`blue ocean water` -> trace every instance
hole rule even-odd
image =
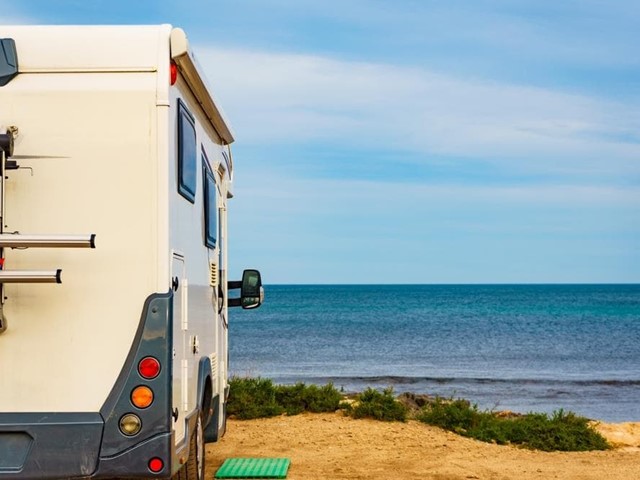
[[[392,386],[397,394],[406,391],[467,398],[483,408],[529,412],[549,412],[563,408],[591,418],[612,422],[640,420],[640,285],[280,285],[266,287],[266,301],[259,310],[232,311],[230,319],[230,370],[233,375],[268,377],[279,383],[303,382],[322,384],[330,382],[346,391],[359,391],[369,386],[380,388]]]

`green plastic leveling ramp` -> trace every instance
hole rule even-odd
[[[232,458],[226,460],[215,475],[215,479],[281,479],[286,478],[288,469],[290,464],[290,459],[282,458]]]

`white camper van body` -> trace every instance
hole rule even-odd
[[[183,30],[163,26],[0,26],[0,38],[14,41],[18,65],[17,75],[0,88],[0,132],[12,136],[13,156],[3,153],[2,220],[1,245],[22,245],[2,248],[2,332],[0,336],[0,480],[17,478],[132,477],[169,478],[197,465],[194,479],[203,474],[204,438],[215,441],[224,431],[224,406],[227,393],[227,200],[232,197],[231,129],[195,61]],[[70,235],[89,239],[91,248],[59,248]],[[152,357],[160,363],[147,379],[140,361]],[[35,248],[28,235],[49,241],[49,248]],[[152,395],[152,405],[138,407]]]

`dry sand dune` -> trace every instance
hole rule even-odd
[[[367,420],[356,420],[337,414],[312,414],[247,421],[230,420],[226,436],[218,443],[207,446],[208,475],[212,476],[226,457],[288,457],[292,462],[288,477],[292,480],[330,479],[395,480],[421,479],[450,480],[487,479],[506,480],[551,479],[610,480],[640,479],[640,423],[609,425],[604,424],[597,426],[618,448],[606,452],[552,453],[539,452],[508,446],[500,446],[479,442],[413,421],[406,423],[390,423]]]

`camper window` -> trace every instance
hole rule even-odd
[[[192,203],[195,203],[197,166],[197,146],[194,119],[184,103],[179,100],[178,103],[178,190],[181,195]]]
[[[209,165],[206,155],[203,150],[202,159],[203,166],[204,202],[205,232],[205,245],[210,248],[216,248],[218,223],[217,212],[217,190],[214,176]]]

